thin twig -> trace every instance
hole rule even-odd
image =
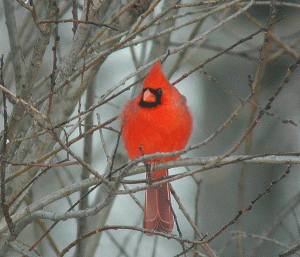
[[[215,239],[216,237],[225,231],[228,227],[232,225],[245,213],[251,210],[253,206],[259,200],[264,196],[269,194],[272,190],[274,185],[278,182],[284,178],[289,174],[291,166],[289,164],[286,170],[278,179],[271,182],[269,187],[262,193],[260,194],[252,201],[250,203],[246,208],[238,212],[238,213],[233,220],[232,220],[228,223],[220,230],[209,239],[207,241],[208,243]]]
[[[52,20],[42,20],[37,23],[39,23],[43,24],[48,23],[76,23],[74,24],[82,23],[94,25],[100,27],[105,27],[111,29],[115,31],[117,31],[124,32],[121,30],[108,25],[94,22],[90,21],[87,21],[75,19],[66,19],[64,20],[56,20],[58,21]]]
[[[196,225],[192,219],[189,214],[184,207],[184,206],[180,200],[179,196],[177,195],[175,190],[173,188],[171,184],[170,186],[171,192],[179,206],[180,209],[183,213],[186,218],[193,228],[195,232],[199,238],[200,241],[204,239],[206,236],[201,233],[196,226]],[[208,243],[203,243],[205,244],[201,245],[202,247],[207,253],[210,257],[217,257],[217,255],[216,253]],[[196,238],[195,239],[196,241]]]
[[[181,243],[181,242],[185,243],[202,245],[204,242],[199,241],[195,240],[185,239],[181,239],[181,238],[171,234],[166,234],[161,232],[157,232],[152,230],[139,228],[134,226],[105,226],[103,227],[98,229],[81,236],[71,243],[64,249],[61,252],[58,256],[60,257],[63,256],[73,247],[80,241],[85,239],[95,234],[100,233],[107,230],[133,230],[148,234],[150,233],[156,235],[164,237],[168,239],[173,239]]]
[[[38,115],[42,118],[46,120],[47,118],[47,117],[34,107],[33,106],[29,104],[20,97],[14,94],[6,88],[1,85],[0,84],[0,89],[4,92],[6,93],[16,101],[16,103],[20,103],[31,110],[32,111]]]

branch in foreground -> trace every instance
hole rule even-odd
[[[152,230],[144,229],[133,226],[105,226],[101,228],[93,231],[81,236],[81,237],[77,239],[70,244],[64,249],[61,252],[58,256],[64,256],[68,251],[82,240],[87,238],[93,235],[98,233],[102,233],[103,231],[112,230],[132,230],[139,231],[146,234],[149,233],[155,235],[164,237],[168,239],[174,239],[180,243],[187,243],[197,245],[202,245],[206,243],[204,241],[198,240],[183,239],[174,235],[170,234],[166,234],[161,232],[157,232]]]
[[[94,177],[88,179],[71,185],[60,190],[54,192],[48,195],[34,203],[28,206],[22,210],[18,212],[11,217],[14,223],[20,222],[23,218],[31,214],[35,211],[43,209],[46,206],[73,193],[78,191],[85,187],[89,187],[99,183],[99,180],[98,180]],[[7,225],[5,221],[1,220],[0,227],[0,233],[1,233],[7,230]]]
[[[13,222],[20,222],[25,216],[33,214],[35,211],[37,216],[34,218],[43,216],[52,220],[64,220],[69,218],[73,218],[84,215],[93,215],[95,211],[100,211],[96,208],[88,212],[82,211],[78,211],[70,213],[65,213],[61,215],[47,213],[45,212],[36,212],[55,201],[80,190],[84,187],[89,187],[100,182],[94,177],[74,184],[53,193],[41,199],[37,202],[32,204],[11,217]],[[276,154],[257,156],[233,156],[223,159],[217,166],[235,163],[244,162],[263,164],[278,164],[295,163],[299,165],[300,161],[298,157],[300,153],[289,154]],[[165,163],[158,163],[155,165],[155,169],[162,169],[190,165],[204,165],[213,162],[220,157],[204,157],[202,158],[186,159],[167,162]],[[161,181],[154,183],[153,186],[158,186],[161,184],[180,179],[187,176],[200,172],[199,169],[194,171],[190,171],[170,177]],[[130,176],[132,175],[146,172],[146,166],[142,166],[140,167],[135,167],[127,174],[124,176]],[[132,193],[144,190],[150,186],[145,186],[143,187],[138,187],[128,190],[121,190],[116,193],[118,194],[125,194]],[[4,232],[8,229],[5,221],[0,223],[0,232]],[[154,154],[153,156],[159,156],[162,154]],[[145,155],[138,160],[146,157]],[[110,183],[107,180],[106,183]]]
[[[294,164],[300,164],[300,153],[272,153],[274,154],[250,155],[240,155],[227,157],[218,162],[217,167],[230,164],[237,163],[242,163],[267,164],[285,164],[289,163]],[[177,167],[190,166],[196,166],[200,165],[204,166],[214,162],[222,156],[214,156],[212,157],[202,157],[181,159],[160,163],[156,163],[151,167],[153,171],[164,169],[168,169]],[[138,158],[129,163],[128,165],[135,162],[135,164],[144,162],[151,159],[169,157],[175,153],[155,153],[157,154],[146,155]],[[146,172],[147,170],[145,166],[137,166],[130,169],[126,176],[129,176]],[[194,170],[183,173],[188,176],[192,174],[199,172]],[[176,152],[177,156],[180,151]]]

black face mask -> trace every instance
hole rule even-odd
[[[148,90],[152,93],[153,93],[156,99],[156,101],[154,102],[146,102],[143,100],[143,96],[139,104],[142,107],[149,108],[156,107],[156,106],[161,104],[162,89],[161,88],[155,89],[149,88],[145,88],[144,90],[143,88],[143,93],[147,90]]]

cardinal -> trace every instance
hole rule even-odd
[[[126,104],[120,118],[122,129],[122,136],[125,147],[131,160],[143,155],[170,152],[181,150],[187,145],[193,129],[193,119],[190,111],[186,103],[186,97],[181,94],[168,80],[164,75],[160,61],[157,61],[152,68],[146,77],[143,84],[143,90],[137,97]],[[146,189],[145,201],[144,220],[143,222],[144,228],[160,232],[171,233],[174,226],[173,214],[171,207],[170,186],[168,182],[164,184],[156,187]],[[168,176],[168,169],[153,172],[148,170],[147,175],[147,180],[151,182],[160,178]],[[157,158],[146,162],[162,162],[177,159],[179,156],[173,157]]]

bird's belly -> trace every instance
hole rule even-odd
[[[127,132],[122,134],[125,140],[130,159],[134,159],[139,156],[161,152],[171,152],[183,149],[188,142],[189,136],[183,136],[191,133],[188,124],[178,122],[178,119],[174,119],[173,123],[171,119],[167,119],[167,124],[165,119],[162,121],[158,120],[148,119],[147,120],[145,116],[141,119],[136,119],[130,122],[127,122],[131,129],[123,129]],[[153,161],[164,161],[179,158],[177,156],[173,158],[156,159]]]

